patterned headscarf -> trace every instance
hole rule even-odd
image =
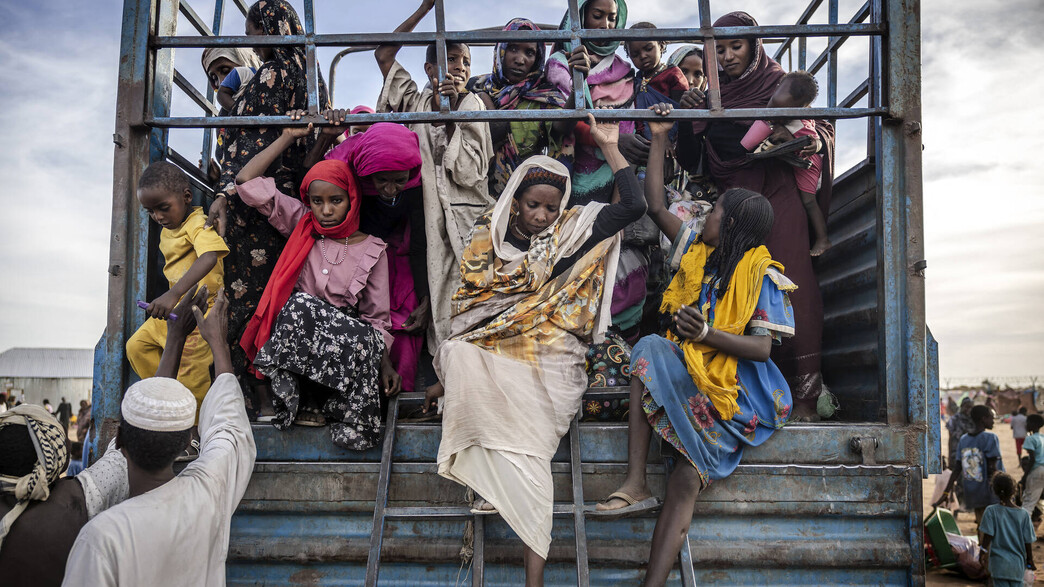
[[[276,35],[280,36],[295,35],[305,35],[298,15],[291,5],[284,0],[259,0],[249,10],[248,17],[256,12],[260,15],[260,27],[264,35]],[[274,60],[285,64],[289,64],[301,70],[305,70],[306,64],[306,59],[304,47],[296,46],[279,46],[271,47]]]
[[[609,41],[604,44],[596,44],[590,41],[585,41],[584,44],[588,51],[597,55],[606,56],[613,54],[620,47],[621,41]],[[615,26],[616,29],[622,29],[626,28],[627,11],[627,5],[625,0],[615,0],[617,7],[617,20]],[[559,27],[559,30],[572,30],[572,25],[568,9]],[[586,8],[591,0],[582,0],[578,7],[579,16],[581,20],[581,28],[583,28],[583,24]],[[563,48],[567,53],[571,53],[574,47],[571,41],[564,41],[560,47],[556,44],[556,50]]]
[[[531,71],[522,81],[511,85],[504,74],[504,63],[508,42],[502,42],[495,45],[493,72],[489,74],[478,76],[469,82],[469,89],[483,91],[491,96],[498,109],[514,109],[520,100],[524,99],[547,104],[554,107],[565,108],[566,96],[561,93],[556,86],[548,82],[544,74],[544,66],[546,58],[546,44],[537,42],[537,55]],[[536,24],[526,18],[514,18],[502,29],[506,31],[521,30],[540,30]]]
[[[208,71],[210,65],[218,59],[223,58],[228,60],[238,67],[251,67],[255,69],[260,67],[261,63],[255,52],[249,48],[241,47],[210,47],[205,49],[202,54],[201,61],[204,71]]]
[[[10,425],[25,425],[36,451],[37,461],[32,471],[23,477],[0,476],[0,493],[13,495],[19,501],[0,521],[0,547],[15,521],[27,507],[30,500],[43,501],[49,497],[50,485],[59,479],[68,466],[69,460],[64,429],[58,421],[41,406],[25,404],[0,414],[0,428]]]

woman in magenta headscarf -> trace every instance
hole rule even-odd
[[[404,391],[413,391],[417,370],[417,362],[430,317],[425,242],[425,229],[420,175],[421,161],[418,136],[404,126],[391,123],[376,123],[364,132],[350,136],[327,154],[326,158],[345,161],[358,179],[363,197],[360,228],[362,232],[383,239],[388,245],[393,344],[390,353],[392,362],[401,377]]]
[[[773,348],[772,359],[787,378],[794,398],[794,413],[797,418],[815,418],[817,401],[822,390],[821,359],[823,313],[822,299],[811,261],[808,219],[795,181],[792,166],[775,159],[750,160],[740,142],[753,121],[697,121],[692,126],[696,137],[702,136],[704,163],[720,192],[733,188],[745,188],[763,194],[772,204],[775,222],[766,242],[773,258],[784,264],[786,276],[798,285],[798,290],[791,293],[796,329],[795,335]],[[717,39],[717,65],[719,70],[722,105],[725,109],[765,108],[785,73],[781,66],[766,54],[761,39]],[[832,178],[834,129],[827,121],[816,120],[817,142],[807,151],[823,153],[826,157],[818,200],[825,217],[828,212]],[[743,12],[731,12],[714,22],[714,27],[757,26],[756,19]],[[682,105],[706,107],[702,90],[690,90]],[[679,152],[688,151],[690,156],[700,152],[690,136],[680,139]]]

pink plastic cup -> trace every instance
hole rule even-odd
[[[772,134],[772,127],[769,123],[759,120],[753,123],[749,130],[741,140],[741,145],[748,151],[752,151],[758,147],[762,142]]]

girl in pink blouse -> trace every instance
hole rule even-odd
[[[265,216],[288,239],[258,307],[240,342],[257,373],[271,378],[276,428],[284,429],[294,422],[304,425],[322,425],[329,421],[333,443],[348,449],[364,450],[376,445],[381,429],[380,391],[392,396],[401,389],[401,379],[391,365],[388,354],[391,343],[386,243],[360,231],[360,189],[346,163],[332,160],[319,163],[307,173],[300,189],[301,200],[279,192],[273,179],[261,176],[290,144],[313,130],[309,128],[285,128],[279,138],[243,166],[236,179],[239,198]]]

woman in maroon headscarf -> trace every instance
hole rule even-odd
[[[815,418],[817,400],[822,390],[821,357],[823,313],[822,299],[811,261],[808,219],[795,181],[792,166],[775,159],[750,160],[740,142],[754,120],[698,122],[692,125],[695,137],[702,137],[702,145],[691,136],[680,139],[679,151],[689,150],[690,159],[702,147],[703,164],[721,192],[733,188],[745,188],[763,194],[772,204],[775,220],[766,244],[774,258],[784,264],[786,275],[800,287],[790,295],[795,315],[796,334],[773,349],[772,359],[787,378],[794,400],[796,418]],[[725,109],[765,108],[785,72],[779,64],[767,55],[760,39],[718,39],[716,44],[722,104]],[[834,129],[827,121],[816,120],[818,140],[802,154],[818,152],[825,155],[822,187],[818,194],[818,202],[825,216],[828,212],[832,178]],[[714,27],[757,26],[755,19],[744,12],[734,12],[721,17],[714,23]],[[682,101],[682,107],[706,107],[702,90],[690,90]]]

